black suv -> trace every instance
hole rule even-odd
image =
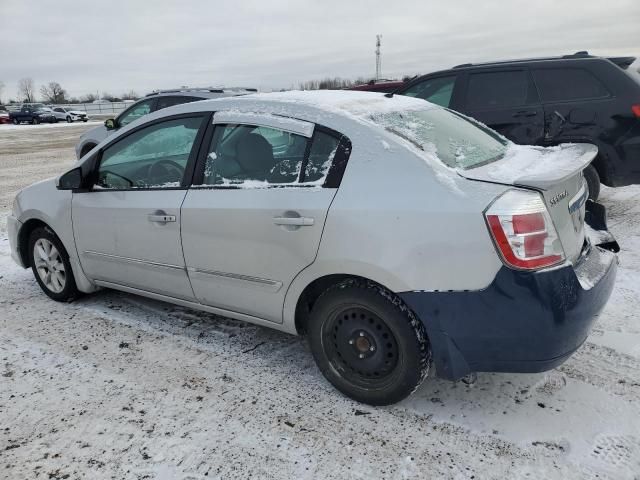
[[[585,171],[591,198],[596,199],[599,193],[600,182],[608,186],[623,186],[640,182],[640,82],[625,70],[634,62],[634,57],[603,58],[591,56],[586,51],[561,57],[494,62],[482,64],[463,64],[449,70],[432,73],[417,78],[394,93],[422,98],[439,105],[451,108],[479,120],[518,144],[550,146],[565,142],[588,142],[599,147],[599,155]]]

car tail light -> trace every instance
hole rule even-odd
[[[506,265],[513,268],[527,270],[534,270],[557,264],[565,260],[564,252],[556,231],[541,195],[535,192],[514,189],[506,192],[495,200],[485,212],[486,221],[498,251]]]
[[[640,104],[636,104],[631,106],[632,111],[637,118],[640,118]]]

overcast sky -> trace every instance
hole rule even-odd
[[[389,78],[432,71],[462,63],[497,59],[563,54],[583,50],[602,55],[640,55],[640,0],[539,0],[533,1],[421,0],[410,1],[298,0],[258,0],[227,2],[211,0],[103,0],[0,0],[0,80],[6,84],[2,99],[15,98],[17,82],[22,77],[33,77],[37,88],[45,82],[57,81],[73,96],[99,91],[118,95],[132,88],[140,94],[159,88],[215,85],[256,87],[262,89],[290,88],[305,80],[334,76],[350,78],[375,74],[375,34],[383,34],[382,57],[383,75]]]

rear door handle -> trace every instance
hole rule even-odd
[[[155,213],[157,214],[150,214],[147,216],[148,220],[152,222],[159,223],[176,222],[176,216],[174,215],[160,214]]]
[[[536,114],[538,113],[534,110],[521,110],[523,111],[519,111],[513,114],[513,117],[530,117],[538,115]]]
[[[314,225],[314,218],[306,217],[274,217],[273,220],[274,224],[278,225],[301,226],[310,226]]]

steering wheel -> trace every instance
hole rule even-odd
[[[175,181],[180,182],[184,174],[184,169],[181,165],[174,161],[166,159],[150,164],[147,173],[147,178],[152,179],[162,179],[165,183],[168,181]]]

